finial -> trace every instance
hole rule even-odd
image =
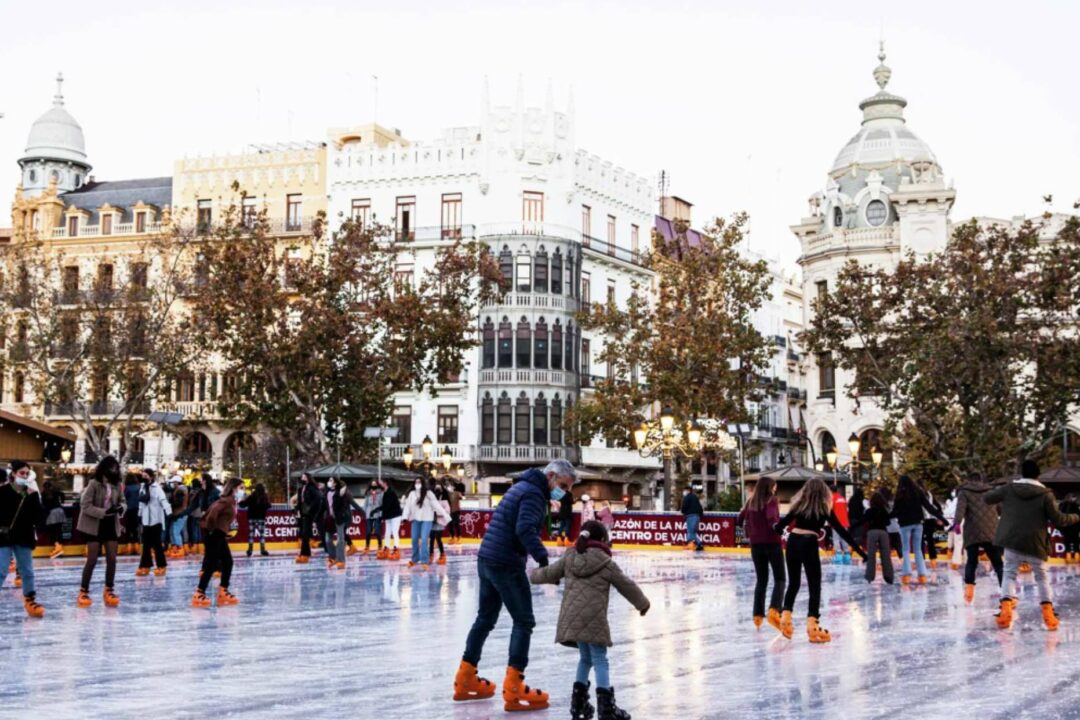
[[[873,72],[873,76],[879,87],[883,90],[888,83],[891,76],[891,69],[884,64],[886,57],[883,40],[879,42],[879,51],[878,58],[880,63]]]
[[[57,87],[57,91],[54,97],[54,106],[64,106],[64,101],[62,87],[64,80],[62,72],[56,76]]]

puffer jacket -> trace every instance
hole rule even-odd
[[[650,602],[639,587],[625,575],[611,557],[608,548],[599,543],[591,542],[584,553],[579,553],[576,548],[568,550],[564,556],[550,566],[534,569],[529,580],[534,584],[556,584],[565,577],[566,583],[557,626],[555,642],[574,647],[579,643],[595,644],[610,647],[612,643],[608,619],[609,591],[612,586],[636,608],[642,612],[649,608]]]
[[[1050,540],[1048,522],[1059,528],[1080,522],[1080,515],[1060,513],[1053,492],[1036,480],[1021,479],[995,488],[986,494],[985,503],[1002,505],[1001,517],[995,536],[995,545],[1046,560],[1050,553]]]
[[[100,524],[104,522],[114,522],[116,535],[119,538],[121,531],[121,520],[126,510],[126,506],[123,487],[118,484],[108,486],[96,479],[91,480],[80,496],[79,516],[76,528],[78,532],[88,536],[95,537],[99,536]],[[111,491],[109,506],[118,507],[118,512],[110,517],[106,515],[106,494]]]
[[[548,552],[541,542],[540,529],[545,519],[550,495],[547,477],[539,470],[534,468],[523,473],[498,504],[484,535],[478,554],[479,558],[493,563],[524,568],[527,556],[531,555],[541,566],[548,564]]]
[[[18,546],[32,548],[36,547],[36,526],[43,520],[44,512],[39,493],[29,493],[16,488],[13,483],[0,485],[0,526],[11,529],[6,542],[0,543],[4,546]],[[6,566],[3,571],[8,572]]]
[[[966,548],[981,543],[993,543],[999,520],[997,509],[986,503],[985,499],[992,486],[982,481],[966,481],[959,489],[954,518],[954,523],[958,525],[963,523],[963,543]]]
[[[172,509],[160,484],[155,482],[149,486],[149,496],[146,502],[139,501],[138,510],[141,524],[146,527],[160,525],[164,526],[166,517],[170,514]]]

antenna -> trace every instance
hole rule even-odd
[[[666,170],[661,170],[658,187],[659,193],[659,214],[663,217],[664,209],[664,199],[667,195],[669,183],[669,177]]]

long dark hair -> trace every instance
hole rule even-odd
[[[870,498],[870,504],[872,508],[876,508],[887,511],[888,509],[888,501],[885,495],[882,491],[875,491]]]
[[[260,482],[256,484],[251,497],[261,502],[269,502],[268,494],[266,489],[264,483]]]
[[[903,500],[918,499],[921,492],[915,482],[910,476],[905,474],[900,476],[898,483],[895,499],[898,501]]]
[[[113,483],[120,481],[120,465],[118,460],[112,455],[107,455],[99,461],[94,471],[94,479],[102,483],[110,482]]]
[[[222,497],[230,497],[234,495],[237,488],[243,484],[243,480],[237,477],[233,477],[228,481],[222,494]]]
[[[427,479],[423,475],[419,475],[417,478],[421,484],[418,496],[417,507],[422,506],[425,500],[427,492],[429,491]]]
[[[756,483],[746,505],[750,510],[761,511],[765,509],[769,502],[775,495],[777,481],[771,477],[762,477]]]
[[[597,542],[607,544],[609,537],[607,528],[598,521],[587,521],[582,526],[575,544],[575,550],[582,554],[586,552],[589,542]]]

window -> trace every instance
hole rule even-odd
[[[112,213],[107,213],[101,216],[101,227],[100,231],[102,235],[111,235],[113,231],[113,219],[114,217]]]
[[[533,289],[536,292],[540,292],[547,293],[549,289],[548,278],[548,257],[546,251],[541,247],[534,258]]]
[[[550,289],[552,294],[559,295],[563,293],[563,269],[562,255],[560,250],[557,248],[551,260],[551,284]]]
[[[888,215],[888,209],[883,201],[874,199],[866,206],[866,217],[868,224],[874,227],[880,227],[886,222]]]
[[[517,326],[516,337],[516,368],[529,368],[531,355],[531,335],[530,326],[526,318],[522,317]]]
[[[563,441],[562,438],[562,401],[557,394],[551,403],[550,430],[551,428],[550,443],[553,445],[561,445]]]
[[[833,208],[833,227],[841,227],[843,223],[843,209],[837,206]]]
[[[548,369],[548,354],[549,350],[548,345],[548,333],[547,326],[542,316],[537,323],[534,335],[534,348],[533,367],[540,369]]]
[[[441,445],[456,444],[458,441],[458,406],[444,406],[440,405],[438,408],[437,423],[437,443]]]
[[[513,255],[508,247],[505,245],[499,257],[500,272],[503,280],[507,286],[512,286],[513,282],[513,275],[514,263]]]
[[[512,408],[509,396],[504,392],[498,401],[497,418],[497,443],[503,445],[510,445],[512,437]]]
[[[582,238],[582,244],[588,247],[591,236],[591,208],[586,205],[582,205],[582,226],[581,230]]]
[[[515,287],[520,292],[528,292],[532,289],[531,274],[531,264],[530,257],[525,254],[517,255],[516,262],[516,280]]]
[[[591,303],[591,276],[589,272],[581,272],[581,300],[583,304],[587,304]]]
[[[402,292],[411,291],[414,286],[414,266],[411,264],[398,264],[395,269],[394,276],[395,292]]]
[[[146,217],[147,213],[143,211],[135,213],[135,233],[144,233],[146,230]]]
[[[505,316],[499,326],[498,337],[498,368],[508,368],[513,367],[513,351],[512,347],[513,341],[513,334],[512,325]]]
[[[494,404],[490,396],[486,395],[482,402],[481,415],[481,443],[487,445],[493,444],[495,437],[495,419]]]
[[[37,175],[36,170],[31,169],[29,172],[29,179],[30,183],[35,183],[37,180]]]
[[[605,362],[606,368],[606,376],[608,380],[616,380],[616,364],[610,359]]]
[[[837,445],[833,436],[830,432],[826,431],[822,434],[821,441],[821,459],[824,460],[827,454],[837,448]]]
[[[62,291],[62,304],[74,304],[78,302],[79,288],[79,266],[65,266],[63,272]]]
[[[396,406],[393,411],[390,426],[398,429],[397,440],[398,443],[407,444],[411,444],[411,419],[412,415],[411,406]]]
[[[130,275],[130,283],[133,289],[140,290],[146,290],[148,279],[148,264],[145,262],[134,262],[131,266]]]
[[[76,237],[78,234],[78,216],[73,215],[68,217],[67,224],[67,237]]]
[[[302,226],[302,195],[298,194],[289,194],[286,199],[286,231],[293,232],[300,231]]]
[[[482,328],[482,368],[487,369],[494,368],[496,355],[495,344],[495,334],[494,325],[489,317]]]
[[[197,228],[199,232],[204,233],[208,231],[212,223],[212,201],[209,199],[201,199],[197,201]]]
[[[99,298],[103,300],[108,298],[112,291],[113,285],[114,268],[112,264],[108,263],[103,263],[98,266],[97,280],[95,289]]]
[[[415,240],[415,196],[404,196],[396,198],[396,213],[395,217],[397,240],[410,241]]]
[[[609,254],[613,255],[615,254],[616,240],[616,218],[612,215],[607,215],[607,250]]]
[[[573,371],[575,367],[574,364],[574,342],[575,336],[573,322],[568,322],[565,341],[565,348],[564,367],[566,371]]]
[[[832,397],[835,392],[835,368],[830,352],[820,354],[818,359],[819,379],[819,392],[821,397]]]
[[[827,299],[828,291],[828,282],[824,279],[819,281],[815,282],[816,292],[816,299],[819,301],[823,301]]]
[[[461,229],[462,193],[442,194],[442,215],[441,236],[445,239],[451,238],[456,239],[462,236]]]
[[[193,375],[189,373],[182,374],[177,382],[177,387],[176,398],[177,402],[191,402],[195,400],[195,379]]]
[[[371,202],[367,197],[362,199],[353,199],[351,203],[351,220],[358,226],[361,231],[366,230],[369,226]]]
[[[14,375],[14,397],[13,399],[15,403],[24,403],[25,387],[25,381],[23,373],[19,372]]]
[[[249,229],[255,226],[258,216],[257,199],[253,197],[247,197],[245,196],[242,201],[242,213],[241,220],[243,225]]]
[[[76,188],[80,187],[82,183],[82,181],[81,174],[76,173],[74,176],[74,184]]]
[[[533,408],[533,444],[540,446],[548,445],[548,427],[547,404],[541,392],[535,402]]]
[[[589,339],[582,338],[581,343],[581,373],[587,380],[591,375],[590,344]]]
[[[552,330],[551,341],[551,369],[558,370],[562,369],[563,337],[563,332],[561,322],[556,320]]]
[[[527,191],[523,193],[523,221],[525,224],[525,231],[528,232],[535,230],[536,224],[544,222],[544,194],[541,192],[535,192]]]
[[[613,307],[616,303],[616,284],[615,279],[609,278],[607,281],[607,291],[606,302]]]
[[[516,402],[515,415],[515,444],[520,445],[530,445],[530,411],[529,400],[523,391]]]
[[[639,244],[639,226],[635,224],[631,224],[631,251],[634,256],[638,254],[640,249]]]

